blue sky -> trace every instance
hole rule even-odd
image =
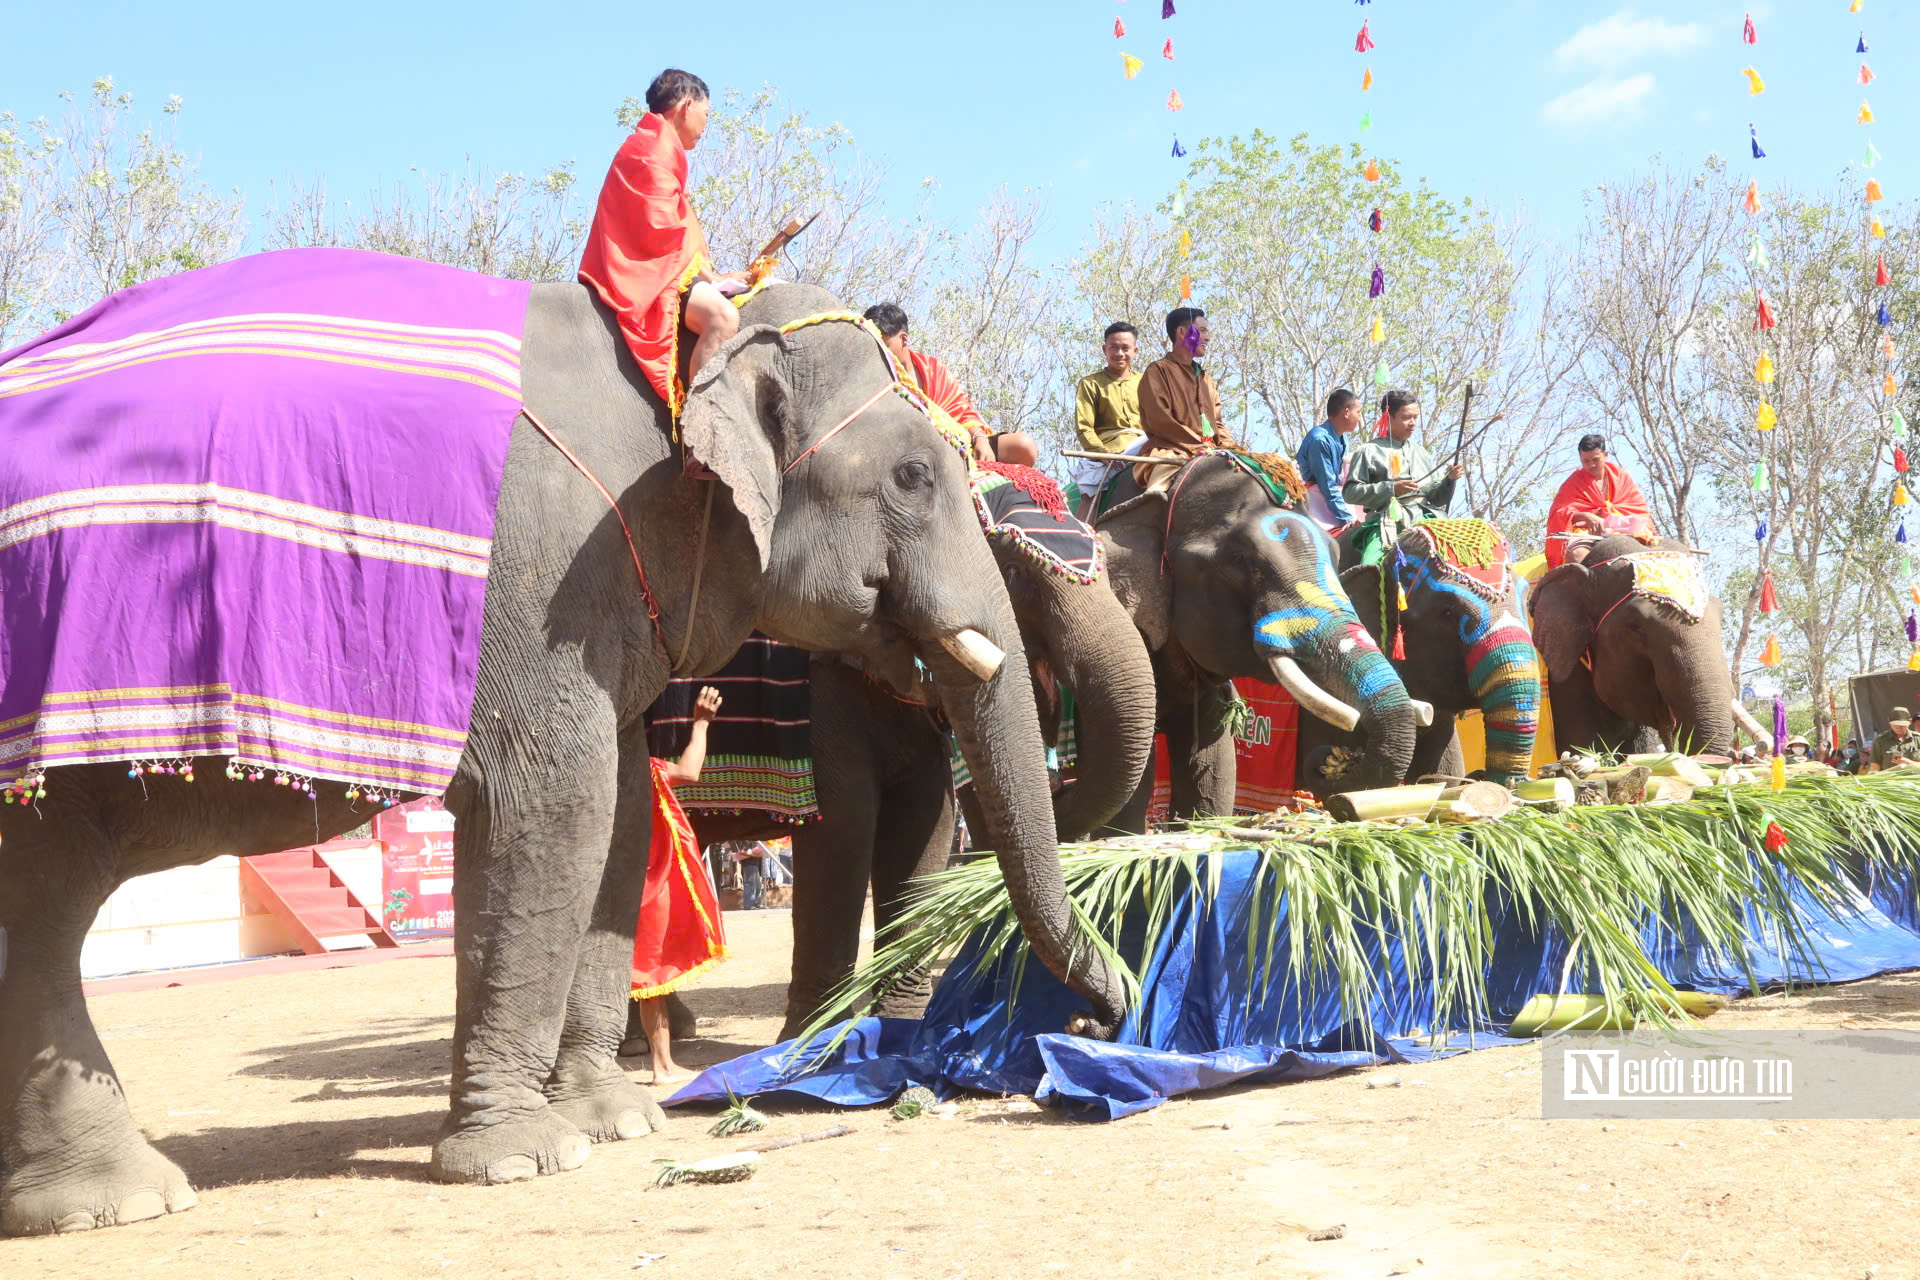
[[[265,5],[197,0],[191,4],[46,4],[16,8],[0,58],[0,107],[26,116],[60,109],[54,95],[108,73],[150,108],[174,92],[186,99],[183,136],[217,185],[244,189],[257,211],[273,178],[325,176],[335,196],[353,196],[422,168],[538,169],[569,158],[592,189],[619,139],[612,112],[665,64],[686,65],[718,87],[775,84],[817,118],[844,122],[865,152],[889,164],[903,207],[923,177],[938,179],[942,212],[962,213],[1003,183],[1052,193],[1051,248],[1070,250],[1100,202],[1158,199],[1178,173],[1170,139],[1253,130],[1347,142],[1370,106],[1377,149],[1446,192],[1525,210],[1542,233],[1561,239],[1579,226],[1581,189],[1629,170],[1656,151],[1688,163],[1716,150],[1767,182],[1825,185],[1865,148],[1853,115],[1864,92],[1878,113],[1879,177],[1894,201],[1920,194],[1920,165],[1901,145],[1920,134],[1920,17],[1908,0],[1870,0],[1852,17],[1846,0],[1783,0],[1753,6],[1761,42],[1750,50],[1738,39],[1745,5],[1524,0],[1177,0],[1178,16],[1163,22],[1157,0],[974,0],[970,3],[543,3]],[[1865,29],[1878,82],[1865,92],[1856,83],[1855,37]],[[1749,100],[1740,68],[1752,63],[1764,73],[1768,92]],[[1757,122],[1768,161],[1747,160],[1747,122]],[[1363,18],[1378,46],[1365,57],[1352,51]],[[1122,50],[1146,60],[1138,79],[1121,77]],[[1174,87],[1186,104],[1176,116],[1163,105]],[[1358,81],[1369,64],[1377,83],[1363,98]],[[1158,57],[1170,34],[1177,60]]]

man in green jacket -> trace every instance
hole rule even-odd
[[[1464,469],[1458,462],[1441,468],[1417,438],[1421,410],[1413,393],[1394,389],[1382,399],[1382,412],[1386,420],[1386,433],[1359,445],[1348,456],[1342,496],[1348,505],[1364,512],[1363,523],[1352,542],[1357,563],[1380,563],[1384,547],[1397,539],[1400,531],[1417,522],[1446,514]]]

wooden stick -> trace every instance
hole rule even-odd
[[[755,1152],[766,1152],[803,1144],[849,1135],[854,1131],[850,1126],[842,1124],[792,1137],[785,1138],[748,1146],[740,1150]]]
[[[1134,465],[1180,466],[1191,460],[1185,457],[1165,458],[1156,458],[1122,454],[1100,453],[1081,451],[1061,451],[1061,457]]]

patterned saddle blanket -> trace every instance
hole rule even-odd
[[[779,822],[802,823],[818,817],[810,734],[810,660],[808,652],[755,633],[720,671],[703,678],[673,679],[646,713],[649,753],[656,758],[677,760],[687,747],[697,693],[702,685],[713,686],[722,696],[722,707],[708,731],[708,751],[699,782],[675,787],[675,797],[687,812],[763,813]]]
[[[128,288],[0,360],[0,577],[6,596],[0,627],[0,782],[43,785],[46,767],[108,760],[190,779],[195,757],[228,757],[230,770],[310,787],[316,778],[387,792],[441,793],[451,779],[469,727],[496,502],[512,425],[520,409],[520,348],[529,286],[408,259],[348,250],[312,249],[262,254]]]

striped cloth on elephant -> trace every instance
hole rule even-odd
[[[646,714],[650,755],[675,761],[685,749],[691,729],[695,699],[702,684],[720,691],[724,705],[709,727],[709,748],[699,781],[675,788],[680,806],[691,813],[763,813],[777,821],[799,824],[819,817],[810,741],[810,669],[808,652],[755,633],[720,671],[702,678],[671,680]]]

